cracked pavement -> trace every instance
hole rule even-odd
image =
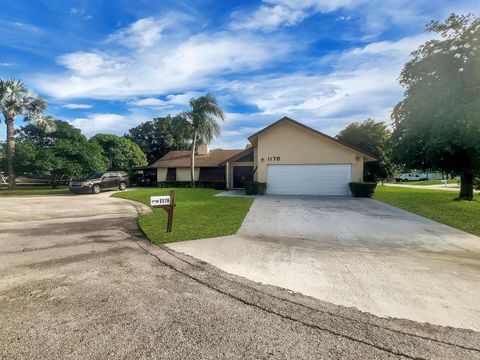
[[[156,246],[145,240],[136,223],[137,211],[147,211],[144,207],[122,200],[109,198],[109,192],[98,196],[0,197],[2,212],[0,224],[0,358],[16,359],[53,358],[83,358],[96,359],[119,358],[202,359],[322,359],[375,359],[398,358],[423,359],[480,359],[480,334],[473,331],[418,323],[408,320],[381,318],[350,308],[335,305],[283,289],[257,283],[229,274],[201,261],[162,246]]]

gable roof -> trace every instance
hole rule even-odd
[[[332,141],[350,149],[362,154],[362,155],[366,156],[368,161],[373,161],[377,160],[377,156],[373,154],[346,143],[314,129],[303,124],[290,118],[285,116],[279,120],[273,123],[247,138],[253,144],[254,139],[263,133],[267,131],[273,127],[281,123],[285,122],[289,122],[301,127],[306,130],[314,133],[323,137],[328,140]]]
[[[222,162],[221,165],[225,165],[227,161],[230,162],[234,162],[239,160],[248,155],[253,153],[254,152],[254,148],[251,146],[247,148],[243,150],[242,150],[236,154]]]
[[[213,167],[220,166],[221,163],[243,151],[243,149],[237,150],[224,150],[219,149],[215,150],[211,150],[208,154],[203,155],[195,154],[195,167]],[[187,150],[188,151],[171,151],[148,167],[155,168],[170,167],[174,168],[181,167],[190,167],[191,163],[191,151]]]

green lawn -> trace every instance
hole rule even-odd
[[[10,190],[4,189],[0,190],[0,196],[6,196],[10,195],[10,196],[33,195],[55,195],[68,194],[69,192],[68,187],[59,187],[55,189],[43,187],[27,187],[23,188],[18,188],[15,190]]]
[[[439,185],[444,183],[440,180],[427,180],[425,181],[413,181],[403,182],[400,184],[407,185],[426,185],[424,186],[431,185]],[[447,183],[450,184],[458,184],[458,181],[454,180],[448,180]]]
[[[139,221],[140,227],[149,239],[155,243],[163,243],[229,235],[236,233],[253,202],[253,198],[233,197],[214,197],[220,191],[209,189],[179,189],[175,189],[175,199],[176,207],[174,212],[173,233],[166,233],[167,213],[162,209],[153,209],[153,213],[140,216]],[[129,199],[141,202],[149,206],[150,196],[161,195],[168,195],[171,189],[150,188],[112,194],[113,197]]]
[[[475,201],[455,201],[454,199],[458,196],[458,192],[449,191],[429,190],[382,186],[378,185],[373,198],[397,207],[437,221],[470,233],[480,236],[480,200],[479,195],[475,195]]]

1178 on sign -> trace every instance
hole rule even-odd
[[[151,206],[155,206],[170,205],[170,196],[151,196],[150,199],[150,204]]]

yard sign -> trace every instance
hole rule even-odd
[[[170,205],[170,196],[152,196],[150,199],[150,205],[153,206]]]
[[[174,191],[170,191],[170,195],[168,196],[151,196],[150,199],[150,205],[155,208],[162,208],[166,211],[168,216],[167,225],[167,232],[172,232],[173,218],[173,214],[175,205],[174,200]]]

